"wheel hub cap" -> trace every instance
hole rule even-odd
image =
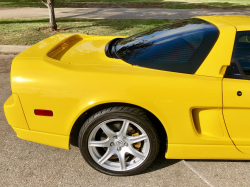
[[[118,147],[122,147],[126,144],[125,143],[123,140],[119,139],[118,139],[113,142],[115,142],[115,146]]]

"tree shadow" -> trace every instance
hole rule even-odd
[[[138,20],[140,19],[132,20],[125,20],[119,19],[109,20],[105,20],[77,19],[69,19],[59,18],[61,19],[57,19],[58,29],[57,33],[58,32],[62,31],[62,32],[67,30],[69,32],[79,32],[86,33],[86,29],[93,27],[107,27],[113,31],[116,32],[116,31],[129,30],[135,28],[142,28],[146,26],[152,26],[152,23],[155,27],[169,23],[175,21],[173,20],[149,20],[151,19],[145,20]],[[9,20],[4,20],[0,21],[0,25],[3,24],[14,24],[18,23],[22,24],[29,23],[47,23],[50,21],[47,19],[38,19],[34,20],[28,19],[20,19],[22,20],[14,19],[7,19]],[[44,25],[42,25],[35,29],[37,29],[37,31],[42,31],[43,28],[44,30]],[[87,23],[85,24],[80,24],[78,25],[73,23]],[[69,23],[70,24],[65,24],[65,23]]]
[[[115,29],[122,30],[128,28],[138,27],[140,25],[145,25],[160,24],[169,23],[173,21],[171,20],[166,20],[144,19],[146,20],[137,19],[129,20],[131,19],[126,20],[122,19],[86,19],[68,18],[58,18],[56,19],[57,23],[67,23],[82,22],[86,22],[92,23],[94,24],[88,26],[107,26],[111,27]],[[25,23],[49,23],[49,19],[46,18],[42,19],[34,19],[24,18],[22,19],[4,19],[0,20],[0,24],[6,24]],[[71,27],[74,28],[78,28],[77,26],[75,27]],[[82,27],[81,25],[79,28]]]
[[[24,19],[2,19],[0,22],[0,24],[7,24],[22,23],[44,23],[42,22],[47,23],[49,22],[49,19],[46,18],[42,19],[26,19],[22,18]]]
[[[2,19],[0,20],[0,24],[5,24],[22,23],[47,23],[49,22],[49,18],[32,18],[34,19],[27,18],[23,18],[19,19],[18,18],[14,19]],[[59,22],[74,22],[83,21],[81,22],[86,21],[91,21],[89,20],[94,21],[90,19],[85,19],[69,18],[57,18],[56,21]]]

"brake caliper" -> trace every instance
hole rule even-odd
[[[139,150],[141,146],[141,142],[139,142],[132,145],[134,146],[136,150]],[[132,137],[139,136],[139,132],[132,134]]]

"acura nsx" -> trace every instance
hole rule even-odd
[[[90,166],[103,173],[116,176],[133,175],[141,172],[151,165],[162,148],[167,159],[250,159],[250,17],[244,16],[208,16],[181,20],[146,31],[129,37],[121,36],[99,36],[80,34],[58,34],[39,42],[21,53],[13,60],[11,70],[11,82],[12,94],[4,104],[4,111],[8,122],[12,127],[19,138],[64,149],[70,149],[70,144],[78,146],[83,157]]]

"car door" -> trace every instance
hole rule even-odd
[[[223,81],[223,112],[226,125],[230,136],[234,143],[241,152],[245,153],[250,154],[250,31],[246,31],[242,32],[237,32],[232,56],[231,65],[227,69]]]

